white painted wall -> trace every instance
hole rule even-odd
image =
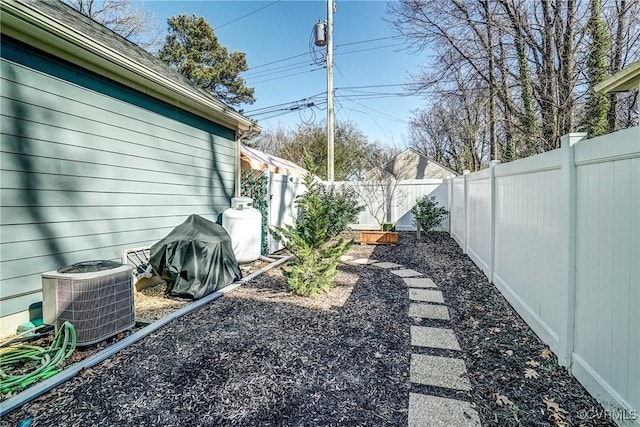
[[[451,235],[470,256],[538,335],[557,355],[559,359],[605,407],[632,415],[640,410],[640,126],[590,140],[583,140],[583,135],[574,134],[563,137],[563,148],[450,180],[451,184]],[[640,417],[626,422],[640,424]]]

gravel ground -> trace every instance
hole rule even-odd
[[[414,233],[401,233],[399,246],[353,246],[349,255],[395,262],[429,275],[443,292],[452,320],[446,323],[408,318],[407,288],[402,279],[373,266],[340,265],[336,289],[315,298],[296,297],[287,292],[281,270],[277,267],[222,298],[169,324],[102,363],[6,416],[0,425],[18,425],[26,420],[32,426],[140,426],[227,425],[231,426],[314,425],[406,425],[409,391],[459,398],[474,403],[485,426],[614,425],[602,420],[579,420],[580,411],[592,411],[599,406],[556,360],[489,282],[446,234],[433,233],[416,242]],[[447,353],[409,347],[409,327],[413,324],[453,327],[464,351],[455,355],[465,360],[473,388],[468,394],[410,384],[408,377],[410,352],[442,355]]]

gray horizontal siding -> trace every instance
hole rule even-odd
[[[167,105],[3,37],[2,50],[0,96],[1,136],[0,157],[0,316],[28,309],[29,304],[41,300],[41,273],[80,261],[94,259],[120,259],[123,249],[151,245],[162,238],[191,214],[196,213],[214,221],[228,205],[234,191],[235,146],[233,131]]]

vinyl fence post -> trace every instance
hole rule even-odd
[[[470,173],[470,170],[463,170],[463,200],[464,224],[463,231],[464,229],[463,244],[463,253],[467,254],[468,234],[469,227],[468,220],[469,219],[468,212],[468,184],[467,177]]]
[[[490,250],[489,273],[489,280],[492,284],[495,267],[495,257],[496,227],[496,196],[495,173],[495,167],[500,164],[500,160],[494,160],[490,162],[490,240]]]
[[[447,206],[449,218],[448,225],[448,229],[450,237],[452,237],[452,223],[453,219],[452,215],[453,201],[453,177],[451,177],[447,179]]]
[[[577,180],[575,160],[575,149],[573,145],[587,137],[585,132],[567,134],[561,137],[561,148],[564,152],[563,169],[563,185],[566,192],[567,202],[567,221],[566,248],[567,254],[566,287],[566,299],[567,303],[565,336],[560,348],[563,354],[559,355],[559,362],[562,366],[566,366],[571,372],[572,356],[575,338],[576,271],[577,215]]]

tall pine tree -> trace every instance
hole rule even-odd
[[[238,74],[248,69],[245,52],[230,52],[220,44],[210,24],[203,17],[191,16],[182,14],[168,19],[169,31],[164,44],[158,55],[161,60],[174,68],[196,85],[214,94],[220,99],[232,105],[251,104],[255,101],[253,88],[247,87],[243,78]]]

